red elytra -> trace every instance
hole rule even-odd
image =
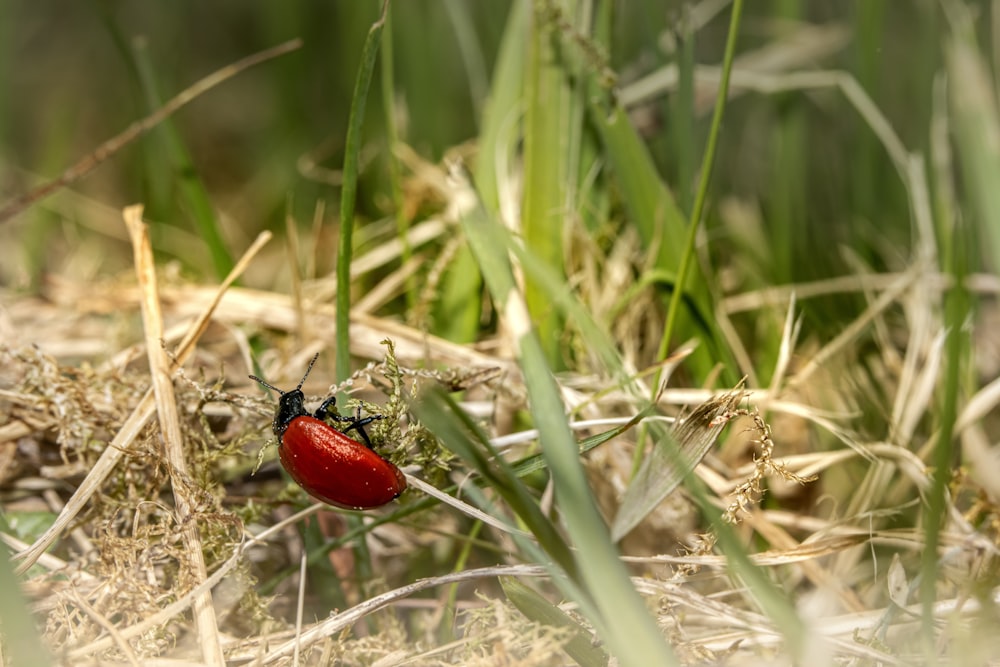
[[[285,469],[296,482],[313,497],[332,505],[347,509],[363,510],[381,506],[398,497],[407,487],[405,477],[398,467],[374,452],[364,426],[383,415],[360,418],[360,406],[355,417],[344,417],[327,412],[335,403],[335,397],[327,398],[312,416],[304,407],[304,395],[301,389],[319,354],[311,360],[301,381],[294,390],[284,392],[252,374],[248,377],[280,394],[279,405],[272,424],[273,430],[279,441],[279,458]],[[326,415],[340,422],[349,422],[343,432],[322,421]],[[345,434],[355,429],[367,444],[362,444]]]

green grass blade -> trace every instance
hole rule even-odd
[[[967,319],[972,306],[964,281],[967,271],[963,230],[959,226],[955,231],[953,242],[954,250],[947,267],[954,278],[954,284],[945,295],[945,323],[949,330],[947,342],[940,402],[940,414],[937,435],[932,457],[932,478],[921,523],[924,529],[924,543],[921,562],[920,596],[923,609],[925,648],[930,659],[936,656],[935,628],[939,620],[934,608],[938,598],[938,587],[940,582],[942,533],[949,508],[948,487],[953,478],[953,463],[956,459],[956,435],[955,426],[960,408],[961,380],[966,369],[970,346]]]
[[[589,631],[560,609],[518,579],[511,577],[501,577],[500,582],[506,596],[522,614],[534,621],[549,626],[571,631],[573,635],[566,645],[565,650],[581,667],[603,667],[609,663],[609,655],[592,641]]]
[[[670,135],[677,172],[676,189],[678,193],[680,209],[690,213],[696,173],[695,140],[697,135],[696,130],[694,106],[694,88],[695,48],[696,34],[691,25],[691,8],[682,9],[683,13],[678,31],[679,44],[677,53],[678,81],[678,91],[671,97],[666,111],[670,120]]]
[[[623,665],[674,665],[677,660],[632,584],[613,544],[589,487],[580,461],[578,448],[567,423],[562,402],[543,349],[530,327],[524,302],[516,291],[512,270],[507,259],[506,244],[501,230],[481,208],[464,219],[464,227],[498,310],[506,315],[507,325],[513,329],[519,349],[518,355],[528,390],[530,406],[554,485],[557,503],[573,546],[583,557],[577,562],[582,583],[600,616],[591,621],[599,628],[610,650]]]
[[[434,307],[434,333],[454,343],[474,343],[480,333],[482,309],[482,278],[472,253],[467,244],[462,244],[457,249],[441,281]]]
[[[974,305],[966,286],[966,277],[982,253],[969,226],[956,221],[950,212],[941,214],[938,226],[938,237],[944,272],[952,276],[952,285],[944,294],[944,325],[947,329],[944,370],[941,380],[937,432],[931,459],[932,479],[921,520],[925,542],[921,560],[920,599],[923,608],[924,648],[929,661],[937,659],[938,646],[934,639],[938,621],[934,608],[939,595],[942,535],[950,503],[948,488],[953,478],[953,464],[957,460],[955,427],[962,394],[962,379],[968,371],[971,343],[968,321]],[[972,17],[963,10],[955,15],[954,33],[946,51],[949,76],[950,104],[955,117],[952,126],[956,136],[956,152],[960,160],[962,179],[974,213],[970,218],[978,220],[986,250],[982,255],[995,269],[1000,266],[1000,199],[996,185],[1000,176],[1000,157],[995,150],[1000,137],[1000,115],[997,108],[996,85],[976,47]]]
[[[195,167],[173,120],[167,119],[152,133],[161,137],[174,173],[181,200],[191,216],[198,234],[209,250],[216,277],[221,280],[230,273],[234,265],[234,261],[225,243],[218,219],[213,207],[206,188]],[[151,111],[162,106],[153,66],[148,57],[144,42],[138,41],[133,50],[139,79]]]
[[[682,259],[682,240],[687,237],[687,223],[672,195],[658,175],[655,165],[639,134],[632,125],[625,110],[617,106],[608,111],[598,105],[592,105],[590,119],[599,132],[609,164],[621,191],[622,200],[649,253],[655,257],[653,269],[670,279],[671,293],[676,285],[677,272]],[[690,318],[676,329],[677,338],[685,339],[695,336],[705,342],[691,357],[690,363],[698,377],[705,377],[720,360],[730,367],[729,356],[714,323],[712,301],[705,277],[694,266],[694,273],[683,296]]]
[[[4,591],[0,598],[0,652],[0,662],[6,665],[17,666],[34,666],[43,667],[52,663],[47,652],[40,641],[34,626],[35,618],[21,592],[20,583],[15,575],[5,547],[0,556],[0,591]]]
[[[951,125],[956,136],[956,152],[961,164],[961,174],[986,245],[986,253],[994,271],[1000,270],[1000,186],[1000,151],[996,150],[1000,142],[1000,114],[997,107],[997,92],[993,78],[976,48],[972,35],[960,35],[953,38],[947,52],[951,104],[954,120]],[[942,230],[946,235],[950,230]]]
[[[342,381],[351,375],[350,344],[350,324],[351,286],[350,269],[353,253],[354,218],[362,138],[362,131],[370,86],[388,11],[388,0],[384,0],[379,18],[370,28],[364,43],[351,103],[345,147],[340,213],[340,228],[338,252],[336,314],[336,373],[338,380]],[[364,539],[353,544],[356,555],[356,565],[359,581],[370,581],[372,574],[371,559]],[[348,522],[353,528],[362,521],[360,517],[351,517]]]
[[[581,455],[625,433],[633,428],[644,419],[650,416],[653,412],[652,405],[636,415],[626,423],[609,430],[588,437],[578,443],[579,451]],[[515,472],[519,477],[523,477],[546,467],[544,456],[540,454],[534,454],[515,462],[512,466]]]
[[[722,68],[722,80],[720,84],[702,165],[699,185],[685,236],[686,240],[678,270],[677,283],[679,287],[672,292],[665,328],[658,355],[659,360],[665,358],[676,323],[681,297],[685,293],[688,276],[696,271],[693,267],[695,239],[703,217],[716,154],[729,87],[729,79],[732,68],[743,3],[742,0],[734,0]]]
[[[563,236],[570,198],[568,159],[571,141],[579,135],[578,128],[572,128],[571,94],[552,34],[554,26],[546,20],[540,8],[536,7],[529,40],[525,94],[524,145],[524,188],[522,206],[522,232],[525,244],[556,272],[563,274]],[[528,279],[525,284],[525,297],[529,313],[535,325],[549,365],[559,368],[565,364],[560,349],[563,321],[551,308],[544,290]]]
[[[385,123],[385,138],[388,150],[385,158],[388,164],[389,178],[389,186],[396,226],[397,236],[401,244],[400,265],[406,266],[414,253],[407,234],[411,221],[407,218],[403,184],[403,169],[395,150],[399,144],[399,130],[396,111],[397,105],[395,84],[394,53],[393,45],[394,37],[391,5],[386,12],[384,36],[381,42],[380,79]],[[417,303],[418,289],[416,278],[412,276],[407,279],[405,293],[407,312],[411,312]]]
[[[508,165],[513,158],[518,140],[518,122],[522,113],[522,102],[525,50],[523,46],[528,34],[527,12],[529,7],[528,0],[517,0],[512,4],[497,58],[489,97],[484,107],[483,117],[479,140],[479,150],[474,168],[476,188],[485,207],[494,217],[500,214],[500,179],[507,175],[498,171],[498,167]]]
[[[575,558],[553,523],[542,512],[536,500],[532,497],[511,466],[494,449],[486,436],[442,391],[428,393],[414,408],[415,413],[422,422],[432,425],[436,436],[443,444],[463,459],[470,467],[481,475],[487,485],[499,493],[556,564],[574,581],[580,581]]]
[[[586,479],[574,439],[568,428],[560,395],[544,356],[544,351],[533,333],[527,332],[520,340],[521,353],[520,360],[529,394],[532,414],[540,434],[540,441],[552,475],[558,506],[563,514],[567,530],[578,553],[587,555],[580,560],[581,575],[610,632],[604,639],[622,665],[675,664],[676,659],[665,642],[655,622],[634,588],[612,542]]]
[[[444,0],[441,5],[454,28],[454,37],[461,55],[461,60],[466,72],[470,94],[472,98],[478,122],[483,101],[486,97],[488,89],[488,75],[482,50],[482,46],[476,38],[476,27],[474,21],[474,7],[463,0]]]
[[[657,172],[655,165],[643,141],[629,119],[627,112],[618,105],[606,110],[598,105],[591,106],[591,119],[600,134],[611,167],[622,192],[622,199],[647,248],[651,249],[656,258],[655,266],[675,273],[681,258],[679,239],[685,238],[687,225],[686,219]]]
[[[369,91],[382,33],[388,10],[388,0],[384,0],[380,17],[371,27],[365,40],[351,104],[345,148],[340,213],[340,229],[337,276],[336,325],[336,369],[338,380],[346,379],[351,374],[350,353],[350,326],[351,288],[350,269],[353,252],[353,230],[363,124]]]

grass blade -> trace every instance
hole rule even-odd
[[[501,170],[511,162],[518,141],[516,130],[521,113],[524,69],[524,41],[527,37],[528,25],[526,16],[529,2],[518,0],[512,4],[498,56],[489,97],[484,107],[482,126],[479,139],[479,151],[474,168],[476,188],[485,207],[493,216],[499,216],[501,211],[501,178],[506,179],[508,175]]]
[[[632,584],[609,535],[586,480],[576,442],[569,430],[559,392],[545,358],[545,352],[531,328],[522,297],[517,293],[502,231],[480,208],[464,220],[464,227],[498,310],[503,313],[518,345],[518,356],[528,389],[530,409],[540,434],[542,449],[552,475],[558,509],[562,513],[571,542],[578,553],[587,555],[578,562],[581,581],[600,616],[590,619],[601,633],[610,650],[623,665],[675,665],[677,660]]]
[[[154,134],[159,136],[176,181],[175,185],[200,237],[207,246],[217,278],[221,280],[232,271],[234,261],[224,240],[218,217],[214,210],[205,185],[201,179],[181,136],[171,119],[166,119],[156,130]],[[161,103],[156,76],[144,41],[136,41],[133,51],[136,68],[148,106],[152,110],[160,107]]]
[[[589,632],[568,615],[518,579],[511,577],[501,577],[500,582],[506,596],[525,616],[536,622],[553,627],[570,630],[574,636],[566,643],[565,650],[581,667],[602,667],[608,664],[609,656],[599,646],[594,644]]]
[[[368,96],[383,29],[388,11],[388,0],[384,0],[379,18],[371,27],[365,41],[352,98],[346,139],[340,210],[340,230],[337,275],[336,328],[336,369],[338,380],[346,379],[351,374],[350,355],[350,328],[351,286],[350,269],[353,252],[353,231],[363,125]]]
[[[570,93],[562,63],[556,51],[552,33],[553,27],[537,7],[531,24],[526,76],[524,134],[524,186],[521,223],[525,244],[557,273],[563,274],[563,233],[569,200],[568,169],[569,142],[578,132],[571,125]],[[549,365],[560,367],[564,364],[559,348],[562,330],[561,318],[552,310],[544,290],[529,279],[525,283],[525,301],[532,320],[538,328],[538,335]]]
[[[5,593],[0,598],[0,628],[4,629],[0,641],[0,662],[11,665],[37,665],[41,667],[52,663],[38,636],[34,626],[35,620],[21,592],[20,583],[15,575],[6,550],[0,554],[0,589]]]

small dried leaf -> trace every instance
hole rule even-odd
[[[888,572],[888,590],[890,599],[898,606],[903,607],[907,604],[908,594],[908,584],[905,570],[898,554],[894,554]]]

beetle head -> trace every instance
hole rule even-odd
[[[304,375],[295,389],[285,392],[254,375],[248,376],[262,385],[279,393],[279,406],[272,423],[272,427],[275,434],[280,439],[291,422],[297,417],[307,415],[304,405],[304,393],[300,390],[319,355],[317,353],[310,362]]]

